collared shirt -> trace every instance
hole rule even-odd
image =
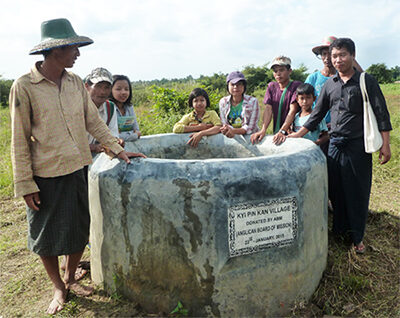
[[[322,89],[316,105],[309,119],[303,126],[311,131],[315,130],[318,124],[324,117],[329,109],[331,112],[331,129],[330,134],[334,137],[347,137],[352,139],[363,137],[363,101],[359,81],[361,73],[357,69],[353,75],[345,84],[338,73],[328,80],[325,84]],[[381,131],[388,131],[392,129],[389,114],[384,97],[378,83],[373,76],[366,74],[366,84],[367,90],[372,107],[377,120],[378,128]]]
[[[109,101],[111,109],[112,108],[114,108],[114,111],[112,112],[112,116],[109,122],[108,127],[110,129],[111,133],[114,137],[119,138],[118,125],[116,107],[113,102]],[[106,123],[107,123],[108,119],[107,106],[107,102],[104,102],[98,109],[99,114],[102,120]],[[89,134],[88,133],[88,138],[89,144],[95,144],[97,141],[94,137]]]
[[[173,133],[183,133],[184,131],[184,127],[193,124],[199,124],[200,122],[196,119],[194,110],[192,112],[183,116],[181,120],[174,125],[173,129]],[[215,126],[221,126],[221,121],[218,115],[215,111],[211,110],[210,111],[206,111],[201,120],[201,122],[207,124],[211,124]]]
[[[244,95],[243,97],[242,114],[241,112],[242,122],[242,128],[246,130],[246,134],[251,134],[257,132],[259,129],[257,124],[259,117],[259,109],[258,100],[254,97],[248,95]],[[232,127],[229,123],[228,117],[230,112],[231,104],[231,95],[221,98],[219,103],[220,117],[222,125],[228,125]]]
[[[116,138],[111,135],[109,129],[99,116],[97,108],[91,100],[80,78],[75,74],[64,71],[62,76],[60,88],[53,82],[45,78],[37,69],[41,62],[37,62],[31,71],[14,82],[10,94],[10,105],[12,132],[11,149],[15,189],[14,187],[15,196],[21,196],[39,191],[39,190],[32,176],[46,177],[44,178],[55,177],[69,174],[91,163],[92,159],[88,144],[87,131],[103,144],[110,148],[113,153],[117,154],[124,149],[118,145]]]
[[[283,92],[280,88],[279,84],[276,82],[269,82],[265,95],[263,103],[267,105],[271,105],[273,114],[273,127],[275,127],[278,116],[279,106],[281,97]],[[285,121],[290,109],[290,105],[295,102],[297,97],[296,90],[298,86],[302,84],[300,81],[293,81],[287,90],[284,99],[281,112],[281,121],[278,127],[281,127]]]

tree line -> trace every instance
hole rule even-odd
[[[165,79],[146,81],[136,81],[132,82],[133,89],[138,88],[142,88],[156,86],[170,88],[175,88],[181,85],[188,84],[192,86],[198,84],[208,90],[215,92],[225,92],[226,88],[226,78],[227,74],[221,73],[215,73],[210,76],[201,75],[196,80],[190,75],[184,78]],[[251,94],[258,89],[265,89],[267,85],[270,81],[274,80],[272,72],[267,64],[260,66],[249,65],[244,67],[242,71],[247,80],[247,93]],[[377,63],[370,66],[365,70],[375,77],[380,84],[392,83],[400,80],[400,66],[389,68],[383,63]],[[4,79],[0,74],[0,105],[4,107],[8,107],[8,102],[9,94],[13,81],[9,79]],[[309,74],[305,65],[301,64],[299,68],[293,70],[291,77],[292,80],[304,81]]]

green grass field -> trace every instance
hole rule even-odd
[[[400,84],[386,84],[381,87],[387,100],[393,127],[391,138],[392,159],[388,164],[381,166],[379,162],[378,154],[374,154],[373,181],[370,209],[365,241],[368,247],[366,255],[360,256],[350,251],[348,243],[329,237],[328,265],[318,288],[308,303],[299,301],[292,310],[291,317],[320,317],[325,316],[358,317],[400,317],[399,279],[400,269],[400,152]],[[51,284],[38,257],[26,249],[27,228],[24,204],[22,200],[13,198],[12,173],[10,158],[10,126],[8,109],[0,108],[0,194],[0,317],[45,317],[44,313],[52,296]],[[101,286],[97,286],[94,295],[85,299],[71,294],[64,310],[57,315],[61,317],[122,317],[148,316],[137,303],[125,299],[117,294],[107,295]],[[86,278],[82,283],[91,284],[90,278]],[[83,256],[87,259],[90,257],[88,249]]]
[[[12,168],[10,154],[10,144],[11,134],[10,125],[9,112],[8,108],[0,108],[0,152],[2,155],[0,158],[0,199],[11,197],[13,189],[12,180]]]

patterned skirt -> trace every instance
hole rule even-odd
[[[37,212],[27,207],[27,218],[29,227],[28,232],[28,248],[32,251],[41,256],[50,256],[69,255],[82,251],[88,242],[90,218],[88,200],[88,191],[87,180],[84,169],[82,169],[68,175],[50,178],[33,177],[40,190],[39,195],[41,203]]]

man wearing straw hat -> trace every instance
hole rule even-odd
[[[42,41],[30,51],[30,54],[43,54],[45,60],[36,63],[30,72],[14,82],[10,95],[10,107],[12,126],[12,138],[11,147],[14,178],[15,196],[22,196],[27,204],[28,232],[28,247],[40,256],[48,275],[54,286],[54,296],[47,310],[48,314],[55,314],[63,308],[69,288],[79,295],[90,295],[93,288],[80,285],[75,281],[74,274],[88,240],[89,234],[89,221],[87,182],[82,168],[92,162],[87,139],[87,131],[108,148],[110,154],[130,163],[129,157],[144,155],[125,152],[99,116],[98,111],[85,90],[82,80],[76,75],[64,69],[72,67],[80,54],[79,47],[94,43],[90,38],[77,35],[67,19],[56,19],[43,22],[41,28]],[[66,255],[66,267],[63,280],[59,274],[58,255]]]

